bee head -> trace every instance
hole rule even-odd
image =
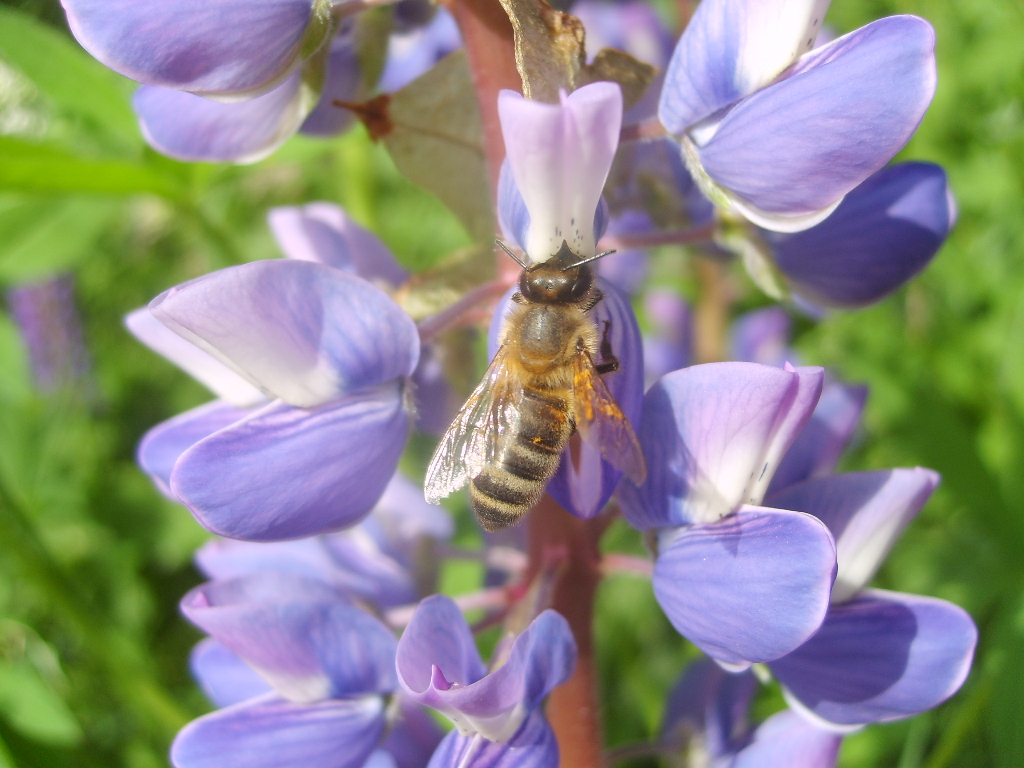
[[[558,253],[550,259],[524,270],[521,274],[519,282],[519,290],[527,300],[544,303],[575,303],[584,300],[590,291],[594,281],[593,272],[591,267],[578,263],[580,258],[569,249],[568,244],[564,242]]]

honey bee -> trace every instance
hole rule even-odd
[[[606,322],[603,336],[588,313],[604,296],[594,284],[594,272],[588,264],[605,253],[581,261],[565,243],[551,260],[528,266],[498,242],[523,267],[512,309],[501,328],[501,344],[488,369],[442,439],[427,469],[424,497],[433,504],[469,482],[471,507],[485,530],[492,531],[516,524],[539,501],[572,435],[578,430],[582,439],[600,447],[601,455],[638,485],[646,478],[646,465],[637,436],[599,375],[619,369],[607,337],[611,322]]]

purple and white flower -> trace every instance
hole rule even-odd
[[[821,368],[780,369],[751,363],[719,363],[690,367],[666,375],[647,392],[639,435],[648,462],[648,478],[639,488],[626,480],[618,490],[625,517],[636,528],[658,532],[659,550],[654,570],[654,593],[673,624],[688,639],[718,661],[736,668],[781,657],[812,637],[824,618],[835,572],[836,554],[834,539],[820,520],[802,511],[759,506],[784,455],[810,417],[820,396],[824,374]]]
[[[576,661],[576,645],[566,619],[554,611],[543,611],[521,634],[499,645],[489,671],[483,665],[468,625],[453,600],[437,594],[421,602],[399,642],[397,656],[398,681],[408,697],[445,715],[457,727],[442,743],[430,765],[522,765],[552,768],[558,764],[558,746],[540,708],[547,693],[570,677]]]
[[[277,215],[277,229],[298,259],[262,261],[224,269],[174,288],[128,318],[128,326],[138,338],[208,384],[221,398],[151,429],[139,447],[139,462],[165,493],[187,505],[204,527],[226,537],[262,541],[299,538],[351,526],[370,512],[393,474],[409,429],[405,388],[419,358],[419,337],[414,323],[382,289],[343,269],[358,268],[361,259],[377,265],[378,276],[385,281],[398,265],[380,265],[374,252],[366,253],[373,236],[355,227],[334,227],[309,212]]]
[[[683,156],[699,185],[714,203],[772,231],[793,232],[808,228],[828,217],[847,193],[885,165],[903,147],[919,124],[935,90],[934,33],[928,22],[913,16],[886,17],[815,49],[816,40],[829,0],[784,1],[708,0],[700,4],[676,48],[667,71],[658,113],[663,126],[680,139]]]

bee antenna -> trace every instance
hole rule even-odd
[[[495,243],[509,256],[519,265],[525,270],[529,270],[530,266],[522,261],[520,258],[499,239],[495,239]]]
[[[569,265],[563,269],[563,271],[575,268],[597,260],[605,256],[616,253],[616,249],[611,249],[597,254]]]

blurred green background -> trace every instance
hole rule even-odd
[[[56,0],[4,0],[0,6],[0,296],[0,423],[0,767],[165,766],[168,741],[182,724],[208,708],[187,674],[186,658],[198,635],[177,613],[177,599],[201,579],[190,563],[192,551],[208,537],[185,510],[163,499],[133,463],[134,446],[149,426],[209,398],[201,387],[135,342],[122,327],[121,317],[173,284],[232,263],[278,255],[263,218],[268,207],[322,199],[337,201],[385,240],[408,268],[421,269],[470,241],[442,204],[405,181],[360,126],[330,143],[297,138],[270,159],[250,167],[191,166],[164,159],[144,147],[128,104],[134,86],[93,61],[69,38]],[[844,460],[845,469],[924,465],[942,472],[941,488],[900,542],[877,580],[884,587],[944,597],[969,609],[982,632],[975,667],[963,690],[945,706],[911,721],[869,728],[846,739],[840,764],[848,768],[1024,767],[1024,163],[1024,5],[1018,0],[835,0],[828,21],[841,32],[894,12],[928,17],[938,33],[939,88],[933,107],[902,157],[944,164],[960,207],[959,224],[931,267],[907,288],[872,309],[798,323],[796,345],[807,363],[828,365],[844,379],[870,384],[871,393],[859,446]],[[601,587],[597,633],[610,745],[626,744],[656,734],[665,693],[694,651],[669,628],[644,581],[616,576]],[[40,387],[11,314],[16,288],[64,275],[73,292],[88,355],[55,371],[55,384]],[[678,264],[674,281],[687,290],[690,272],[680,254],[665,251],[658,274]],[[614,529],[610,544],[635,550],[639,540],[623,525]],[[767,303],[737,275],[744,292],[736,311]],[[782,705],[770,691],[757,705],[762,715]],[[463,587],[475,572],[445,579],[451,588]]]

